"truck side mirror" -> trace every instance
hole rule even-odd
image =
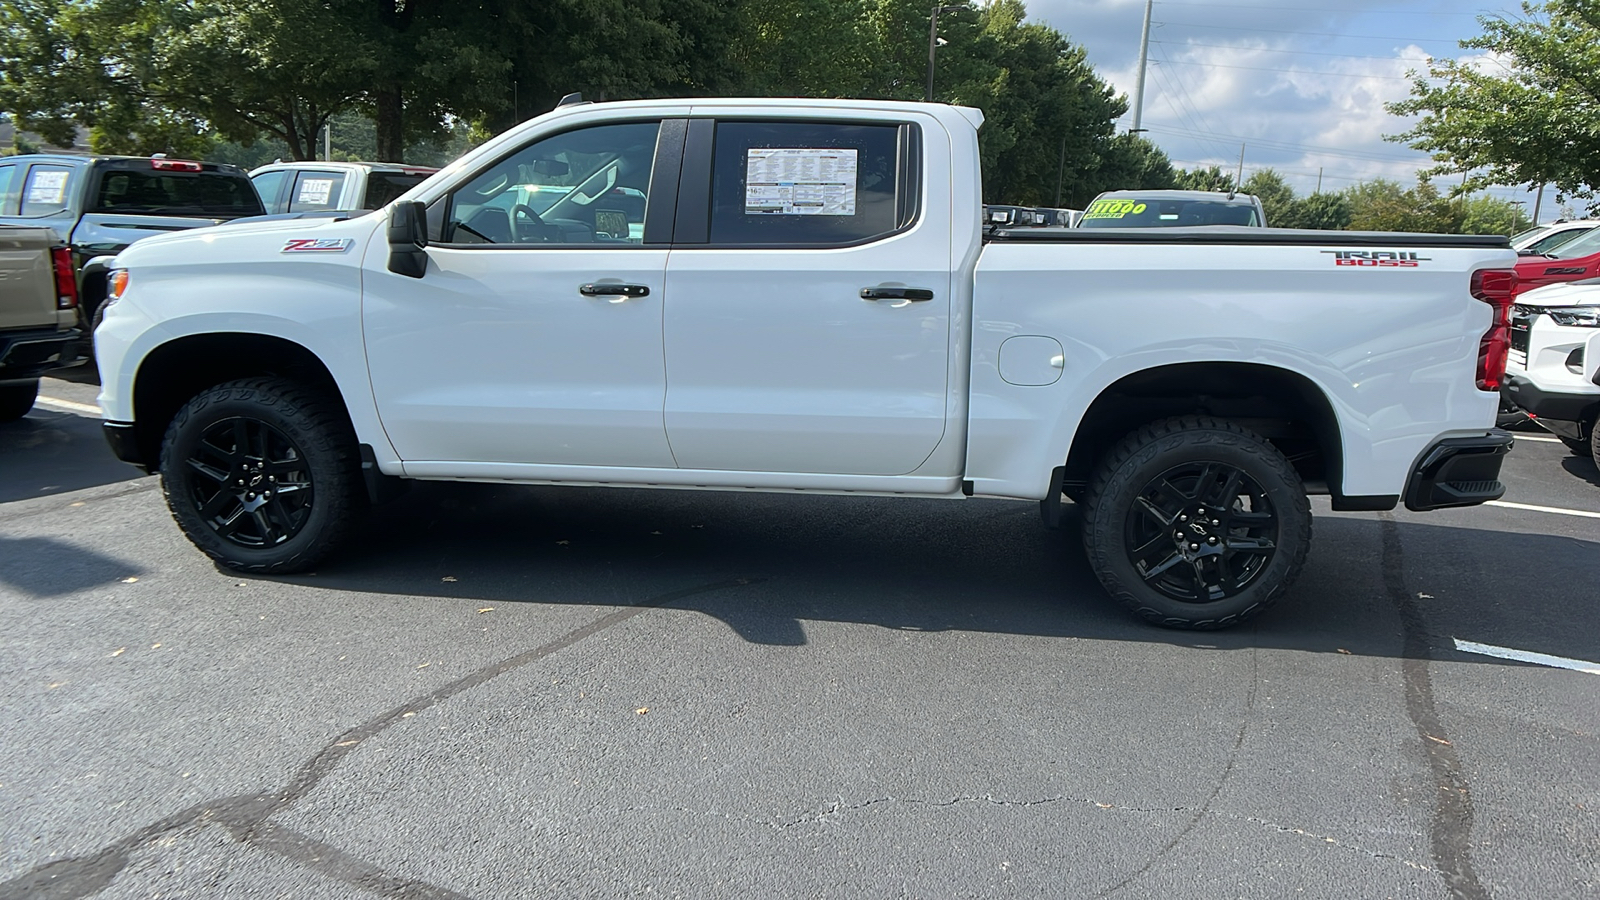
[[[387,228],[387,239],[389,246],[389,255],[387,267],[391,272],[414,278],[422,278],[426,271],[428,257],[424,249],[428,246],[426,208],[420,201],[398,202],[391,206]]]

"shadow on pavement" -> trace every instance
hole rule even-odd
[[[1587,457],[1572,456],[1562,460],[1561,465],[1564,470],[1600,488],[1600,469],[1595,460]]]
[[[63,596],[143,574],[143,568],[55,538],[0,538],[0,582],[29,596],[40,598]]]
[[[323,588],[476,601],[616,605],[696,584],[733,578],[752,578],[749,588],[700,595],[673,605],[716,617],[748,642],[804,645],[806,620],[848,622],[901,630],[994,632],[1235,650],[1262,647],[1401,658],[1405,645],[1402,606],[1425,625],[1432,656],[1506,665],[1500,660],[1456,654],[1452,637],[1590,660],[1600,659],[1592,586],[1600,583],[1600,556],[1594,543],[1568,538],[1418,524],[1401,516],[1388,526],[1375,517],[1320,516],[1307,569],[1290,597],[1245,628],[1219,632],[1170,632],[1137,622],[1106,596],[1089,570],[1071,517],[1062,532],[1040,527],[1035,504],[996,500],[950,501],[663,491],[420,484],[403,500],[377,509],[358,539],[311,576],[282,579]]]
[[[142,471],[117,459],[105,444],[99,419],[37,407],[22,419],[0,425],[0,503],[45,496],[142,477]]]

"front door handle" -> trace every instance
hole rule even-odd
[[[650,293],[649,287],[645,285],[616,283],[591,283],[580,285],[579,290],[580,294],[590,297],[615,297],[638,298],[647,297]]]
[[[864,300],[876,301],[881,300],[895,300],[911,302],[929,301],[934,299],[934,291],[926,289],[899,287],[869,287],[860,289],[860,297]]]

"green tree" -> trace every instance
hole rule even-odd
[[[1351,218],[1349,226],[1352,230],[1427,233],[1459,233],[1464,215],[1463,206],[1442,196],[1429,180],[1420,181],[1414,188],[1406,189],[1391,180],[1377,179],[1353,186],[1345,191],[1345,197],[1350,204]]]
[[[1178,170],[1175,177],[1175,185],[1178,189],[1225,192],[1235,189],[1235,178],[1233,173],[1223,171],[1220,166],[1214,166],[1190,170],[1184,169]]]
[[[1347,196],[1340,193],[1324,193],[1318,192],[1303,198],[1296,198],[1283,212],[1280,218],[1275,220],[1269,216],[1269,224],[1277,227],[1322,230],[1343,230],[1350,226],[1353,216],[1351,205]]]
[[[1387,107],[1394,115],[1422,115],[1412,129],[1391,138],[1432,154],[1436,163],[1425,175],[1472,173],[1463,186],[1466,190],[1498,184],[1555,184],[1563,196],[1593,197],[1600,179],[1600,83],[1600,0],[1551,0],[1541,3],[1524,2],[1521,19],[1479,17],[1483,34],[1461,42],[1462,48],[1489,51],[1499,64],[1491,66],[1449,59],[1436,60],[1429,66],[1428,77],[1415,79],[1410,98]]]
[[[1510,236],[1532,227],[1532,223],[1520,205],[1486,195],[1458,201],[1464,208],[1460,231],[1466,234],[1494,234]]]
[[[1257,197],[1262,202],[1267,224],[1275,226],[1281,226],[1296,198],[1294,190],[1275,170],[1268,168],[1256,171],[1240,187],[1240,192]]]

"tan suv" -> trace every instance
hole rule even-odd
[[[0,226],[0,423],[23,417],[35,403],[40,375],[48,371],[85,362],[79,348],[82,332],[76,327],[78,299],[77,284],[69,251],[51,228]]]

